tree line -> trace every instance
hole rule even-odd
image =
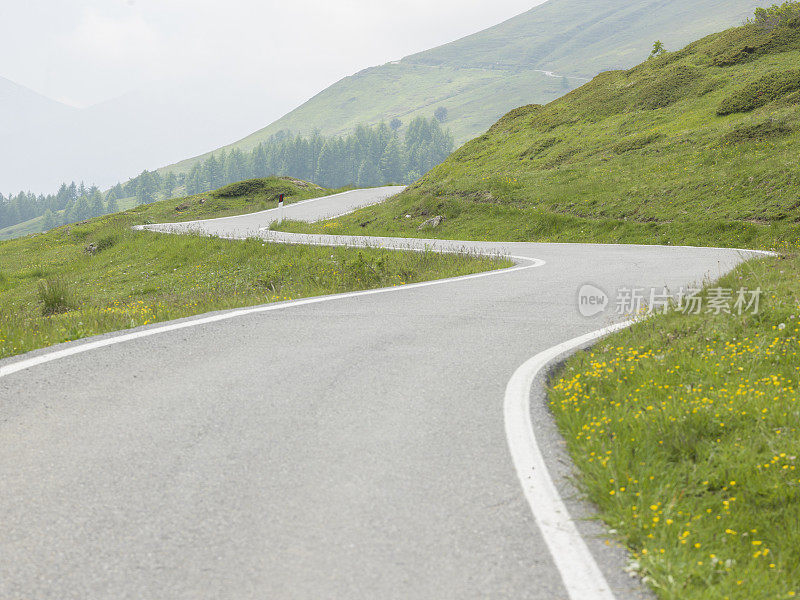
[[[112,194],[105,194],[96,186],[86,187],[83,183],[77,184],[73,182],[69,184],[62,184],[57,194],[40,195],[24,192],[6,197],[0,192],[0,228],[9,227],[42,216],[45,230],[67,223],[71,223],[119,211],[118,203]]]
[[[386,183],[411,183],[452,154],[454,142],[451,134],[440,127],[438,120],[419,117],[411,122],[402,137],[397,132],[399,125],[358,126],[351,135],[326,137],[316,133],[306,137],[281,131],[247,153],[237,149],[213,154],[202,163],[195,164],[188,174],[161,179],[150,173],[146,180],[145,193],[139,195],[144,199],[160,188],[163,195],[170,195],[176,186],[183,185],[187,194],[202,193],[239,180],[272,175],[288,175],[332,188],[354,185],[360,187],[376,186]]]
[[[294,135],[287,131],[277,133],[248,152],[236,149],[214,153],[205,160],[197,163],[186,173],[169,172],[164,175],[157,172],[146,171],[124,183],[119,183],[104,194],[95,186],[87,188],[82,184],[63,184],[56,195],[36,195],[24,192],[7,198],[0,194],[0,229],[44,215],[45,229],[119,211],[118,200],[134,197],[139,205],[181,195],[190,195],[210,191],[231,183],[251,178],[286,175],[313,182],[325,187],[335,188],[351,185],[366,187],[390,183],[412,183],[448,157],[453,151],[454,141],[449,131],[441,129],[440,122],[446,119],[446,113],[440,112],[431,120],[419,117],[411,121],[403,134],[398,133],[403,123],[398,119],[372,127],[358,126],[352,134],[345,136],[323,136],[318,131],[308,136]]]

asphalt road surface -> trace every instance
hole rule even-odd
[[[504,252],[517,257],[519,267],[480,277],[364,295],[351,295],[215,320],[69,354],[87,341],[59,346],[61,358],[14,371],[14,365],[53,354],[50,348],[0,362],[0,599],[381,598],[526,598],[555,600],[569,596],[524,496],[509,454],[503,419],[503,395],[511,374],[534,354],[620,319],[610,310],[590,320],[577,312],[577,289],[589,282],[611,294],[620,287],[680,286],[719,276],[747,257],[739,251],[683,248],[369,239],[369,244]],[[558,487],[617,598],[639,598],[644,592],[623,572],[625,553],[605,544],[600,526],[582,520],[591,514],[568,485],[569,463],[545,407],[541,386],[534,386],[532,401],[536,433]],[[258,234],[276,241],[330,243],[330,239],[294,237],[262,230],[277,213],[269,212],[182,226],[231,237]],[[380,200],[397,189],[382,188],[287,206],[286,218],[319,219]],[[89,341],[115,340],[115,333]]]

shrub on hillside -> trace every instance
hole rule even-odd
[[[680,66],[666,71],[658,72],[656,77],[645,81],[635,90],[634,107],[638,109],[653,110],[666,107],[678,101],[688,95],[696,82],[703,78],[702,71],[686,66]]]
[[[216,196],[222,198],[230,198],[246,196],[252,196],[260,194],[276,194],[283,193],[289,196],[292,192],[291,186],[278,184],[273,180],[262,178],[246,180],[231,184],[221,188],[215,192]]]
[[[554,137],[546,137],[541,139],[540,139],[526,149],[520,156],[520,158],[528,158],[533,159],[538,155],[562,141],[560,138]]]
[[[773,54],[800,49],[800,18],[794,17],[784,21],[780,25],[770,29],[751,24],[720,36],[709,46],[707,51],[713,56],[712,65],[720,67],[727,67],[753,61],[760,55]]]
[[[736,127],[731,131],[722,137],[722,143],[735,143],[747,141],[759,141],[784,135],[790,134],[793,130],[785,121],[769,119],[762,122],[750,125]]]
[[[782,25],[796,25],[800,24],[800,2],[794,1],[788,1],[778,5],[774,5],[767,8],[760,7],[755,9],[754,16],[749,22],[753,23],[766,30],[771,31]]]
[[[737,65],[749,61],[752,57],[756,50],[756,46],[746,45],[745,46],[732,48],[726,50],[714,57],[713,64],[718,67],[725,67]]]
[[[722,116],[731,114],[748,112],[780,99],[795,91],[800,89],[800,70],[791,70],[769,74],[749,84],[723,100],[717,110],[717,114]]]
[[[697,88],[696,92],[698,97],[702,97],[711,93],[727,85],[728,79],[720,76],[719,78],[707,79]]]
[[[77,307],[78,303],[74,294],[66,281],[59,277],[50,277],[39,282],[38,291],[38,298],[42,306],[42,315],[48,316],[65,312]]]
[[[644,135],[633,136],[623,140],[613,145],[612,149],[615,153],[620,154],[641,149],[663,137],[663,134],[657,133],[642,134]]]
[[[97,252],[105,250],[112,247],[117,244],[117,237],[113,235],[108,235],[99,239],[95,244]]]

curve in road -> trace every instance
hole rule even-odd
[[[0,362],[0,431],[5,449],[1,456],[0,596],[50,598],[340,597],[345,598],[575,598],[583,590],[578,577],[595,558],[600,579],[590,579],[620,599],[646,594],[621,573],[626,555],[603,545],[601,529],[581,519],[591,513],[575,497],[560,461],[566,459],[558,433],[541,418],[530,419],[530,385],[540,362],[557,351],[589,340],[600,325],[619,326],[614,315],[585,320],[577,311],[576,290],[587,282],[610,291],[623,286],[676,287],[722,275],[750,254],[719,249],[471,242],[292,235],[265,230],[275,211],[199,223],[147,226],[160,231],[195,231],[232,238],[255,235],[285,243],[347,244],[509,254],[521,263],[511,269],[439,282],[311,299],[227,312],[109,335]],[[535,428],[543,461],[554,471],[550,502],[582,536],[557,543],[556,560],[548,550],[561,524],[541,518],[540,486],[528,477],[548,473],[534,458],[514,455],[520,427]],[[287,218],[317,219],[374,202],[398,190],[385,187],[287,206]],[[535,510],[538,524],[518,486],[520,481]]]

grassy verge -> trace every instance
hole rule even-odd
[[[499,205],[479,206],[465,200],[443,200],[407,193],[382,205],[365,208],[349,215],[313,224],[285,221],[275,229],[300,233],[322,233],[340,235],[366,235],[475,240],[492,240],[534,242],[608,243],[713,246],[785,251],[795,248],[800,237],[800,224],[787,222],[753,223],[740,221],[710,220],[662,222],[639,222],[614,219],[593,219],[536,208]],[[435,229],[419,226],[434,215],[444,215],[445,221]]]
[[[589,497],[600,507],[602,517],[632,549],[636,567],[663,599],[772,599],[796,597],[800,592],[800,409],[797,396],[800,370],[800,257],[796,253],[783,259],[769,258],[746,264],[720,282],[721,287],[767,290],[759,315],[684,315],[680,313],[658,316],[603,341],[592,350],[572,357],[552,383],[551,407],[582,475],[582,483]]]
[[[0,358],[83,337],[218,310],[310,296],[404,284],[483,271],[510,265],[508,261],[461,255],[313,247],[264,244],[261,240],[231,241],[193,236],[175,236],[131,231],[133,225],[149,222],[220,216],[260,208],[265,199],[248,191],[233,197],[216,192],[187,199],[164,201],[26,238],[0,242],[0,292],[3,306],[0,315]],[[322,195],[322,190],[292,187],[294,201],[308,194]],[[190,205],[176,215],[175,206]]]

